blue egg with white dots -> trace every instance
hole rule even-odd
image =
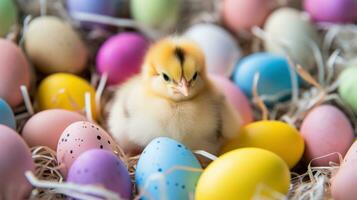
[[[253,95],[252,89],[253,87],[254,77],[257,72],[260,76],[258,84],[257,89],[259,96],[263,97],[264,102],[268,104],[287,99],[291,94],[292,87],[291,74],[288,61],[285,57],[268,53],[261,52],[250,55],[242,59],[237,65],[235,71],[233,75],[233,80],[242,90],[247,96],[252,97]],[[297,81],[298,86],[300,85],[301,81],[296,72],[292,71]]]
[[[8,103],[4,100],[0,98],[0,124],[5,125],[15,130],[16,130],[16,122],[14,114],[11,108]]]
[[[198,160],[188,148],[182,144],[172,139],[165,137],[160,137],[151,141],[146,147],[140,157],[137,166],[135,174],[135,179],[143,200],[154,199],[187,200],[193,198],[197,182],[201,174],[202,168]]]

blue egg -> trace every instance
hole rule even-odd
[[[291,95],[292,85],[291,78],[288,61],[285,57],[268,53],[256,53],[243,58],[237,65],[235,71],[233,75],[233,79],[236,85],[238,85],[247,96],[252,97],[252,90],[254,77],[257,72],[260,76],[257,89],[260,96],[263,96],[266,103],[273,103],[280,100],[284,100]],[[301,81],[296,73],[294,72],[297,79],[299,86]]]
[[[11,108],[7,102],[0,98],[0,124],[2,124],[7,126],[15,130],[16,130],[16,122],[14,114]]]
[[[189,149],[182,144],[172,139],[164,137],[159,137],[150,142],[143,152],[139,159],[135,175],[136,183],[139,189],[139,191],[143,193],[143,199],[160,199],[181,200],[190,199],[190,195],[194,196],[195,188],[198,180],[201,174],[202,167],[201,166],[197,159]],[[187,167],[200,170],[198,171],[190,171],[179,169],[173,170],[176,167]],[[154,177],[163,177],[158,179]]]

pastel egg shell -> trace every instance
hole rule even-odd
[[[8,103],[1,98],[0,99],[0,124],[5,125],[15,130],[16,130],[16,122],[14,114],[11,108]]]
[[[347,164],[340,167],[336,175],[333,176],[331,182],[331,190],[332,198],[335,200],[355,200],[357,195],[357,189],[356,191],[357,181],[357,174],[355,173],[357,166],[357,161],[355,160]]]
[[[338,92],[342,99],[344,103],[348,105],[354,112],[355,113],[357,113],[357,87],[357,76],[356,78],[357,70],[357,66],[353,65],[346,68],[345,68],[339,76],[340,83],[338,88]]]
[[[174,168],[179,166],[197,169],[202,169],[199,162],[189,149],[182,144],[172,139],[164,137],[160,137],[153,140],[147,145],[139,159],[135,174],[135,178],[139,191],[143,192],[143,199],[159,199],[163,195],[167,197],[167,199],[176,200],[189,199],[189,195],[194,195],[195,187],[201,172],[193,172],[179,169],[172,171]],[[163,179],[158,180],[152,179],[158,175],[164,175]],[[144,188],[146,184],[149,187]]]
[[[261,52],[252,54],[244,58],[237,64],[233,77],[235,84],[239,86],[242,90],[248,97],[252,97],[253,80],[256,73],[260,74],[258,85],[258,93],[260,96],[264,95],[267,99],[264,101],[267,103],[273,103],[279,100],[283,100],[290,96],[292,87],[289,65],[287,59],[282,56],[272,54],[268,53]],[[294,72],[300,86],[300,80],[295,72]]]
[[[0,191],[0,196],[3,199],[20,200],[27,199],[31,192],[32,187],[25,176],[25,171],[35,171],[35,166],[32,160],[32,156],[30,150],[23,139],[21,138],[19,134],[12,129],[4,125],[0,125]]]
[[[17,19],[18,12],[16,6],[13,1],[14,0],[1,0],[0,3],[0,37],[2,37],[6,35],[10,30],[12,26],[16,23]]]
[[[28,120],[24,126],[22,131],[22,135],[24,139],[30,147],[39,146],[46,146],[50,148],[55,151],[56,151],[59,138],[65,129],[71,124],[77,121],[86,121],[86,118],[82,115],[76,112],[66,110],[62,109],[50,109],[39,112],[34,115]]]
[[[62,174],[66,176],[69,169],[74,161],[79,156],[84,152],[91,149],[102,149],[113,152],[117,151],[116,143],[114,141],[107,132],[97,125],[93,123],[85,121],[79,121],[73,123],[66,128],[63,132],[58,142],[57,149],[57,159],[59,163],[64,165],[61,169]]]
[[[84,152],[75,160],[70,169],[67,178],[67,182],[70,182],[85,185],[99,185],[118,194],[118,197],[125,199],[130,199],[131,195],[131,181],[129,173],[127,168],[121,160],[111,152],[99,149],[93,149]]]
[[[324,156],[333,153],[338,153],[343,156],[345,155],[349,148],[352,144],[354,139],[353,128],[346,115],[341,111],[337,108],[331,105],[322,105],[316,107],[310,111],[304,119],[301,126],[300,131],[304,138],[306,147],[304,155],[306,162],[310,162],[312,159]],[[340,163],[338,155],[332,155],[327,157],[318,159],[313,161],[311,165],[318,166],[329,166],[329,162]]]
[[[342,163],[343,164],[351,162],[357,160],[357,143],[355,139],[354,140],[354,141],[352,145],[351,145],[349,149],[345,155],[344,159]]]

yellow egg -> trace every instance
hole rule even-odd
[[[52,109],[59,108],[68,110],[77,111],[83,113],[85,109],[85,93],[89,91],[91,98],[91,109],[93,114],[93,118],[96,119],[95,98],[95,89],[85,80],[77,76],[71,74],[65,73],[57,73],[49,76],[44,79],[40,84],[38,89],[37,100],[38,105],[40,110]]]
[[[237,137],[230,140],[223,146],[222,152],[227,152],[237,148],[248,147],[256,147],[265,149],[273,152],[280,156],[288,165],[291,168],[296,165],[301,158],[303,154],[304,150],[304,142],[303,138],[299,132],[293,127],[283,122],[277,121],[260,121],[251,123],[243,127]]]
[[[272,199],[272,195],[276,192],[278,192],[285,195],[288,191],[290,183],[290,173],[287,165],[279,156],[267,150],[256,148],[242,148],[227,153],[221,156],[207,167],[202,174],[198,182],[195,195],[195,200],[251,200],[254,196],[261,200],[263,196],[266,199]]]

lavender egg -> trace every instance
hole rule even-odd
[[[89,150],[80,155],[73,164],[70,169],[67,177],[67,181],[70,182],[85,185],[99,185],[118,194],[118,196],[124,199],[130,199],[131,195],[131,181],[129,173],[126,167],[123,162],[112,153],[108,151],[96,149],[92,149],[94,150]]]

